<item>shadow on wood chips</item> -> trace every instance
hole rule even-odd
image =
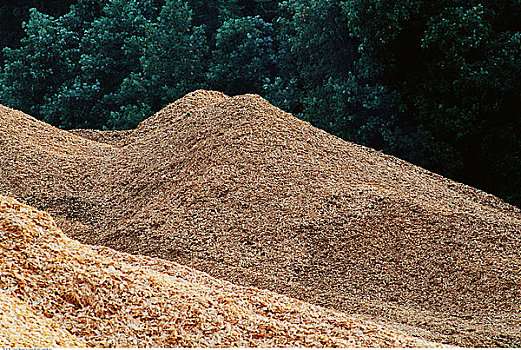
[[[163,258],[187,265],[234,283],[267,289],[322,306],[363,316],[430,340],[461,346],[521,346],[521,211],[486,193],[442,177],[388,155],[336,138],[276,108],[257,95],[229,97],[217,92],[196,91],[170,105],[131,131],[59,130],[17,111],[0,108],[0,191],[53,214],[66,234],[84,243],[107,246],[121,251]]]

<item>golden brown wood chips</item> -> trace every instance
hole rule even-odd
[[[120,251],[163,258],[192,267],[233,283],[266,289],[318,305],[365,317],[434,341],[463,346],[521,346],[521,211],[486,193],[450,180],[380,152],[345,141],[319,130],[271,105],[257,95],[229,97],[218,92],[196,91],[170,105],[131,131],[59,130],[17,111],[0,106],[0,191],[52,214],[67,235],[84,243],[107,246]]]
[[[355,318],[270,292],[238,286],[212,278],[208,275],[164,260],[134,256],[117,252],[108,248],[87,246],[67,237],[59,230],[50,216],[8,197],[0,196],[0,346],[61,347],[87,345],[91,347],[215,347],[236,346],[259,347],[304,346],[311,347],[362,346],[366,347],[397,346],[430,346],[434,345]]]

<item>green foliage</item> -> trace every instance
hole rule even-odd
[[[96,18],[85,29],[82,39],[82,54],[79,63],[82,74],[81,80],[89,86],[97,86],[99,89],[91,89],[85,92],[86,103],[90,105],[90,111],[87,115],[96,115],[98,119],[95,124],[98,128],[107,127],[123,126],[127,123],[115,122],[111,119],[120,120],[117,114],[122,105],[127,105],[130,101],[124,101],[118,92],[122,89],[123,83],[129,76],[140,71],[140,59],[142,52],[139,41],[146,36],[146,29],[149,23],[146,13],[155,10],[149,6],[145,6],[136,1],[111,0],[103,7],[100,17]],[[136,120],[135,115],[129,115],[129,120]]]
[[[113,128],[127,128],[132,127],[156,111],[194,89],[203,87],[205,67],[206,63],[204,57],[206,49],[204,32],[201,27],[192,27],[191,22],[191,12],[185,2],[176,0],[165,2],[160,11],[155,22],[149,21],[143,26],[144,32],[139,35],[132,36],[127,46],[134,53],[130,55],[138,58],[137,67],[119,85],[117,89],[106,96],[106,100],[118,107],[111,110],[111,116],[108,127]]]
[[[420,125],[427,135],[422,141],[425,148],[421,164],[446,175],[503,195],[520,204],[521,192],[513,187],[518,184],[521,167],[519,155],[519,112],[517,107],[521,101],[520,87],[521,81],[521,47],[519,43],[521,24],[514,19],[520,17],[521,2],[508,0],[483,3],[476,1],[449,0],[434,2],[421,1],[355,0],[344,2],[348,20],[354,35],[360,38],[359,50],[363,62],[379,67],[382,84],[400,96],[404,116],[410,125]],[[494,145],[499,142],[503,149],[508,149],[507,155]],[[406,159],[408,154],[398,154]],[[509,185],[501,183],[500,177]],[[506,179],[502,174],[511,174]]]
[[[3,103],[22,109],[48,122],[64,128],[130,128],[171,101],[188,92],[203,81],[205,70],[203,59],[206,48],[202,28],[191,26],[191,11],[183,1],[134,1],[113,0],[102,3],[98,1],[82,0],[72,7],[70,12],[56,19],[32,9],[30,18],[25,28],[26,35],[17,49],[3,49],[7,61],[0,76],[0,98]]]
[[[32,9],[28,23],[24,26],[27,34],[21,41],[21,47],[16,49],[4,48],[3,52],[6,60],[0,79],[1,95],[2,103],[16,107],[40,117],[47,122],[60,125],[60,116],[53,115],[48,104],[54,94],[58,93],[64,81],[74,80],[75,75],[73,59],[78,59],[78,52],[79,38],[77,33],[71,32],[62,26],[61,21]]]
[[[161,11],[158,22],[153,24],[146,43],[142,63],[144,76],[148,83],[148,88],[156,95],[150,103],[153,109],[157,109],[191,91],[202,86],[207,63],[204,59],[207,52],[207,48],[203,28],[192,26],[191,11],[184,1],[166,1]]]
[[[0,2],[0,49],[6,47],[17,48],[21,39],[24,35],[24,31],[21,24],[29,19],[29,8],[36,8],[48,15],[57,16],[64,14],[75,1],[73,0],[17,0],[15,1],[4,1]],[[2,54],[0,51],[0,63],[2,63]]]
[[[208,79],[211,86],[216,89],[232,95],[247,92],[261,93],[263,81],[270,77],[275,67],[275,47],[273,26],[258,17],[246,17],[238,19],[231,19],[225,22],[218,30],[216,36],[216,47],[212,54],[212,63],[209,68]]]
[[[399,122],[396,112],[399,105],[398,96],[379,82],[379,71],[375,65],[362,61],[358,51],[359,41],[353,34],[347,22],[343,7],[338,1],[326,0],[313,1],[291,0],[282,3],[282,16],[278,19],[277,26],[281,49],[276,59],[280,70],[279,76],[269,81],[265,86],[267,96],[273,101],[284,108],[296,112],[300,116],[317,126],[344,138],[387,151],[393,150],[399,130]]]

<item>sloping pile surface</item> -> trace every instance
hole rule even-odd
[[[0,345],[7,347],[25,348],[29,347],[33,348],[52,347],[81,347],[86,345],[67,331],[61,328],[56,324],[45,317],[39,316],[25,303],[17,297],[8,294],[0,290]]]
[[[79,130],[72,133],[55,129],[19,112],[6,108],[0,109],[0,172],[0,190],[54,214],[67,234],[85,243],[105,245],[119,250],[173,260],[235,283],[261,287],[324,306],[377,319],[430,339],[465,346],[521,346],[521,211],[490,195],[444,178],[382,153],[338,139],[274,107],[256,95],[230,97],[215,92],[197,91],[172,104],[131,131],[115,132]]]
[[[423,346],[434,345],[345,315],[270,292],[237,286],[217,280],[205,274],[164,260],[134,256],[114,251],[108,248],[87,246],[67,237],[59,230],[50,216],[8,197],[0,196],[0,287],[13,295],[8,297],[4,291],[0,292],[0,339],[2,346],[12,345],[79,346],[83,344],[69,333],[83,340],[89,347],[140,347],[263,346],[326,347],[341,346]],[[68,330],[53,329],[48,325],[58,325]],[[34,313],[20,298],[33,305]]]

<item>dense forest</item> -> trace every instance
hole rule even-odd
[[[476,1],[472,0],[353,0],[341,1],[323,0],[251,1],[169,0],[11,0],[0,4],[0,103],[23,111],[61,128],[128,129],[188,92],[201,88],[218,90],[228,94],[258,93],[279,107],[335,135],[397,156],[453,179],[472,185],[497,195],[521,207],[521,0]]]

